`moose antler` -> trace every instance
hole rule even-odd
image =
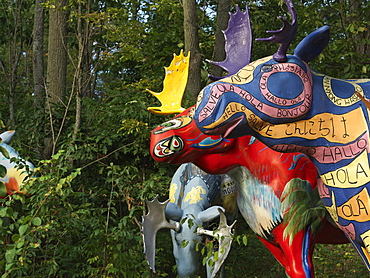
[[[226,217],[222,210],[218,209],[220,216],[220,223],[218,228],[213,231],[207,230],[201,227],[197,227],[197,234],[200,235],[204,234],[216,238],[218,242],[219,249],[219,253],[218,260],[216,260],[212,274],[212,278],[218,273],[222,265],[226,259],[228,255],[231,248],[231,244],[233,240],[233,228],[236,222],[236,220],[228,227]]]
[[[276,31],[266,31],[270,34],[274,34],[268,38],[259,38],[255,40],[262,41],[274,43],[280,43],[278,50],[273,56],[274,60],[278,62],[285,62],[287,59],[286,54],[289,46],[296,34],[298,28],[298,24],[296,11],[291,0],[285,0],[286,6],[287,4],[288,11],[292,18],[292,23],[290,24],[284,17],[278,17],[283,21],[283,25],[281,29]]]
[[[156,235],[159,230],[163,228],[175,229],[177,232],[180,228],[180,224],[178,222],[174,223],[170,223],[166,220],[165,215],[165,209],[167,204],[170,200],[163,202],[159,202],[157,195],[152,201],[146,200],[148,211],[147,215],[142,217],[142,233],[144,244],[144,252],[148,263],[151,269],[155,272],[155,257],[156,239]]]
[[[160,101],[162,105],[159,107],[149,107],[148,110],[155,114],[160,114],[165,115],[183,112],[185,109],[181,107],[181,103],[183,95],[185,91],[186,86],[188,77],[189,64],[190,56],[190,52],[188,52],[188,56],[184,56],[182,49],[180,55],[176,56],[174,53],[174,57],[169,67],[165,67],[165,77],[163,83],[163,88],[162,92],[158,93],[152,91],[148,89],[146,89]]]
[[[251,62],[252,36],[252,30],[250,24],[250,20],[247,5],[245,12],[241,12],[237,4],[236,7],[236,12],[233,14],[229,12],[230,16],[227,29],[223,31],[225,39],[225,48],[226,58],[224,61],[218,62],[207,60],[207,62],[220,67],[227,71],[229,76],[230,76],[238,72],[243,67]],[[213,80],[218,80],[222,77],[217,77],[209,74],[209,78]]]

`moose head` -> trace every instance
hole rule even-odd
[[[216,174],[223,174],[228,172],[231,168],[227,166],[228,159],[224,160],[225,164],[221,165],[223,156],[228,152],[239,153],[237,141],[249,142],[250,138],[234,139],[225,139],[218,135],[214,136],[209,136],[201,133],[191,115],[195,107],[192,107],[187,109],[182,113],[168,121],[161,124],[151,131],[150,152],[152,156],[156,161],[164,163],[179,164],[191,162],[204,169],[207,173]],[[210,160],[210,156],[215,158]]]
[[[170,198],[167,202],[161,203],[156,199],[147,203],[149,210],[148,214],[143,217],[143,227],[142,232],[144,240],[144,250],[148,262],[152,270],[155,271],[155,239],[157,230],[170,227],[173,246],[173,252],[177,267],[177,273],[179,277],[194,277],[200,268],[200,253],[197,249],[197,245],[204,240],[204,234],[215,237],[222,252],[216,257],[212,256],[208,259],[215,264],[207,263],[207,277],[215,277],[222,267],[231,247],[232,236],[231,232],[234,224],[228,227],[226,219],[230,222],[236,218],[237,210],[234,184],[228,175],[223,175],[206,173],[192,163],[179,159],[177,164],[182,164],[177,170],[172,179],[169,192]],[[148,107],[149,111],[156,114],[170,114],[185,111],[181,106],[181,99],[185,90],[190,55],[185,56],[181,50],[180,55],[174,57],[169,67],[165,67],[165,78],[162,92],[157,93],[147,90],[161,101],[161,107]],[[182,139],[173,138],[169,140],[165,138],[156,148],[157,157],[166,158],[171,150],[181,149]],[[190,123],[195,128],[195,123],[186,119],[188,110],[183,113],[185,117],[169,122],[157,130],[158,137],[175,126],[180,128]],[[219,227],[215,230],[209,231],[204,229],[208,224],[218,218],[220,219]],[[171,220],[169,224],[166,219]]]
[[[322,201],[336,223],[346,234],[361,255],[369,269],[370,247],[370,211],[369,120],[368,103],[366,99],[370,96],[370,80],[349,80],[334,78],[317,72],[309,67],[308,63],[317,57],[327,45],[329,40],[329,26],[324,26],[305,37],[295,49],[293,55],[286,55],[285,52],[257,60],[248,64],[233,75],[206,86],[199,94],[194,119],[202,132],[209,135],[220,135],[224,138],[233,138],[251,134],[271,148],[281,152],[298,152],[305,153],[315,165],[323,183],[319,190]],[[287,45],[294,36],[296,20],[295,12],[290,1],[286,0],[292,15],[292,24],[284,23],[284,27],[267,40]],[[281,34],[290,29],[291,35]]]

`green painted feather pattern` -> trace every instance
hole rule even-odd
[[[280,199],[282,203],[281,210],[283,217],[283,223],[287,225],[284,230],[283,238],[289,237],[290,243],[291,243],[295,235],[300,231],[309,227],[310,227],[314,235],[320,227],[320,225],[327,212],[318,194],[317,188],[313,190],[309,182],[296,178],[288,182],[284,189]]]

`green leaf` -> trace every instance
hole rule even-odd
[[[243,243],[246,247],[248,241],[247,237],[245,234],[243,237]]]
[[[0,177],[5,177],[7,173],[7,168],[5,166],[1,165],[0,166]]]
[[[5,184],[2,182],[0,182],[0,195],[1,197],[5,197],[7,192],[7,190]]]
[[[208,266],[213,267],[215,263],[215,260],[210,259],[209,261],[207,257],[206,258],[208,261]]]
[[[24,244],[25,243],[24,238],[23,239],[18,241],[16,246],[17,248],[21,248]]]
[[[181,248],[185,248],[189,243],[189,241],[185,240],[184,239],[181,243]]]
[[[5,258],[8,263],[9,263],[13,262],[16,254],[16,249],[12,248],[14,249],[7,250],[5,254]]]
[[[6,207],[2,207],[1,209],[0,207],[0,217],[2,217],[2,218],[6,216],[6,211],[7,213]]]
[[[206,265],[207,261],[207,257],[204,257],[202,260],[202,264],[205,265]]]
[[[2,146],[0,146],[0,151],[3,155],[5,157],[8,159],[10,159],[10,157],[8,151]]]
[[[32,224],[36,226],[40,226],[42,223],[42,222],[41,218],[37,217],[34,217],[32,220]]]
[[[20,235],[24,235],[26,232],[29,226],[28,224],[23,224],[25,225],[21,225],[19,228],[19,233]]]
[[[13,208],[9,207],[7,207],[6,210],[6,216],[11,217],[12,217],[14,212]]]
[[[19,240],[20,236],[19,234],[13,234],[12,237],[11,236],[13,242],[15,242]]]
[[[217,261],[219,256],[218,255],[218,251],[217,251],[215,252],[214,253],[214,260]]]

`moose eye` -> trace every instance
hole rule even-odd
[[[188,117],[193,118],[195,113],[195,107],[192,107],[189,111]]]
[[[261,68],[261,71],[264,72],[268,72],[272,70],[272,65],[265,64],[267,65],[263,65]]]

